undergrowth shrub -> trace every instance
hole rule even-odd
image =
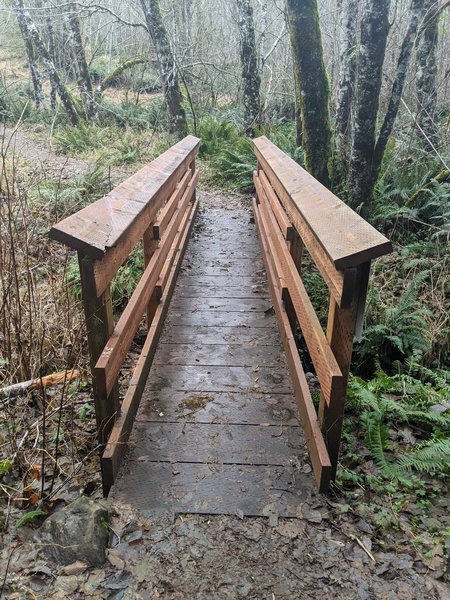
[[[52,215],[52,219],[56,222],[80,209],[105,195],[110,189],[109,181],[105,169],[99,166],[96,166],[81,177],[67,180],[55,179],[46,179],[37,182],[35,186],[30,189],[30,194],[33,202],[41,208],[45,209],[46,215]]]
[[[350,380],[348,399],[348,409],[354,413],[353,423],[350,427],[358,436],[363,434],[365,442],[377,467],[383,476],[401,480],[408,477],[414,471],[427,474],[448,473],[450,469],[450,411],[448,410],[450,398],[450,378],[441,381],[440,386],[433,386],[409,375],[402,374],[390,376],[379,370],[375,376],[369,383],[355,377]]]
[[[143,254],[142,248],[139,244],[133,251],[119,270],[111,282],[111,294],[114,311],[118,314],[124,309],[144,271]],[[74,256],[67,269],[67,282],[71,297],[75,301],[81,301],[81,285],[78,261]]]
[[[0,76],[0,122],[7,123],[15,123],[21,118],[26,119],[32,109],[32,91],[29,85],[18,84],[12,85],[6,83],[4,79]]]

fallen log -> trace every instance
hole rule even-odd
[[[14,384],[0,389],[0,397],[2,398],[15,397],[25,392],[43,388],[47,388],[53,386],[69,382],[79,377],[79,371],[74,369],[70,370],[66,370],[39,378],[26,381]]]

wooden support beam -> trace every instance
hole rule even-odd
[[[344,386],[344,379],[337,362],[326,338],[303,283],[279,229],[274,216],[268,203],[264,201],[259,204],[263,219],[268,225],[269,244],[272,254],[278,257],[278,260],[285,284],[283,292],[283,301],[287,292],[290,298],[317,374],[323,394],[329,404],[336,397],[340,397]]]
[[[82,295],[87,333],[87,337],[93,381],[93,391],[97,430],[97,436],[101,451],[106,443],[116,418],[120,413],[119,393],[118,386],[114,379],[108,393],[100,383],[95,372],[95,365],[114,329],[113,312],[109,285],[100,298],[96,296],[95,288],[94,261],[79,252],[78,255],[82,289]],[[104,493],[108,493],[108,485],[102,472]]]
[[[158,240],[155,240],[153,236],[153,225],[151,224],[144,233],[142,242],[143,244],[144,266],[144,270],[147,268],[158,247]],[[151,296],[147,306],[147,330],[149,330],[158,305],[159,300],[155,292]]]
[[[193,175],[194,175],[189,167],[173,193],[163,208],[157,219],[153,225],[153,238],[156,240],[160,240],[169,223],[188,184]]]
[[[332,403],[327,403],[322,395],[319,410],[319,415],[321,426],[326,442],[332,466],[332,479],[336,476],[339,454],[348,380],[352,356],[354,334],[361,303],[365,301],[369,279],[370,263],[360,265],[357,269],[356,282],[351,307],[346,309],[339,308],[334,299],[330,297],[330,309],[328,318],[327,339],[345,378],[345,385],[341,395],[336,397]]]

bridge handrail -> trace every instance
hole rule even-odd
[[[93,382],[95,407],[99,443],[104,451],[102,459],[102,472],[105,491],[112,485],[133,423],[183,256],[198,207],[194,197],[198,174],[194,164],[201,140],[188,136],[101,198],[50,228],[49,236],[77,251],[80,270],[82,293]],[[118,321],[114,323],[110,286],[117,272],[141,240],[145,270]],[[119,399],[118,378],[122,365],[146,311],[148,335],[124,398]]]
[[[325,491],[336,474],[346,394],[354,337],[360,333],[363,321],[371,260],[392,251],[392,243],[265,137],[254,139],[254,148],[258,163],[254,176],[256,195],[254,211],[273,302],[281,331],[301,418],[319,490]],[[328,323],[326,335],[323,330],[301,278],[302,265],[306,249],[330,291]],[[308,384],[299,357],[294,334],[297,323],[301,330],[320,384],[321,397],[318,415],[314,406]]]

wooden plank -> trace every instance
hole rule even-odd
[[[264,136],[254,140],[254,146],[257,158],[274,189],[282,202],[290,221],[301,234],[299,224],[306,223],[334,265],[339,270],[358,265],[392,251],[392,243],[376,230],[293,160],[285,154]]]
[[[218,248],[215,249],[215,253],[218,260],[227,258],[230,259],[253,259],[261,257],[259,246],[253,242],[250,244],[246,244],[240,243],[238,247],[233,240],[228,240],[228,244],[225,243]],[[195,260],[205,254],[211,247],[211,243],[199,242],[196,241],[191,243],[190,247],[189,256],[191,260]]]
[[[305,446],[301,428],[288,426],[282,427],[272,425],[266,426],[235,424],[166,423],[138,422],[135,426],[135,442],[129,456],[130,461],[138,460],[143,462],[198,463],[262,465],[289,465],[291,457],[297,457]]]
[[[136,509],[141,509],[147,512],[166,510],[173,514],[181,513],[242,515],[247,516],[268,516],[275,514],[281,517],[296,517],[299,505],[310,500],[313,492],[311,477],[295,470],[291,467],[239,465],[209,465],[186,463],[154,463],[134,462],[129,464],[114,488],[111,497],[114,502],[130,504]]]
[[[192,169],[188,169],[180,181],[177,185],[175,190],[160,212],[157,219],[153,225],[153,239],[160,240],[162,235],[166,229],[185,191],[187,186],[193,175]]]
[[[277,277],[273,270],[268,257],[269,252],[268,245],[269,240],[264,237],[264,231],[261,226],[261,218],[258,206],[254,200],[253,208],[258,229],[260,233],[260,241],[263,255],[265,262],[269,285],[287,359],[301,419],[319,491],[324,492],[328,489],[331,477],[331,464],[308,386],[288,318],[281,301],[280,293],[277,289]]]
[[[179,343],[194,344],[201,343],[213,345],[227,343],[236,343],[260,345],[268,345],[279,342],[279,336],[278,329],[272,325],[272,323],[269,319],[269,324],[265,327],[255,329],[253,328],[238,326],[218,326],[204,325],[205,320],[201,326],[195,325],[187,325],[167,324],[166,331],[165,340],[171,343]]]
[[[300,270],[302,255],[302,246],[305,245],[320,273],[338,304],[344,308],[347,307],[352,295],[355,275],[355,269],[347,269],[343,272],[337,270],[308,226],[302,220],[298,220],[297,224],[301,237],[301,242],[297,239],[298,233],[292,227],[289,233],[289,239],[295,243],[295,257],[292,253],[298,272]],[[279,220],[273,208],[275,202],[279,203],[278,199],[272,189],[268,180],[263,171],[260,171],[259,182],[255,179],[255,184],[259,190],[259,194],[262,198],[263,202],[269,203],[276,219],[279,225]],[[267,181],[267,187],[272,190],[274,198],[270,203],[265,187],[261,190],[263,180]],[[289,224],[290,222],[282,208],[282,210]],[[288,239],[284,233],[283,238]]]
[[[188,269],[185,269],[182,274],[180,274],[179,286],[178,287],[194,285],[212,286],[226,286],[228,281],[229,286],[235,288],[249,289],[253,286],[260,286],[265,284],[265,277],[263,269],[251,274],[237,276],[232,274],[227,275],[223,274],[214,275],[194,274],[190,273]]]
[[[345,382],[337,362],[329,345],[303,283],[283,238],[270,211],[270,206],[262,202],[260,206],[260,213],[267,223],[269,240],[268,251],[279,259],[274,270],[275,278],[280,271],[284,275],[285,288],[282,292],[282,299],[287,291],[288,292],[318,377],[322,391],[329,404],[335,396],[340,396]]]
[[[191,228],[192,221],[187,212],[181,222],[178,233],[173,243],[168,256],[162,268],[155,287],[155,294],[158,301],[161,301],[168,283],[174,262],[177,256],[177,250],[179,243],[179,237],[182,237],[185,229],[187,227]]]
[[[185,262],[182,269],[192,271],[191,274],[203,269],[220,274],[230,273],[234,276],[245,271],[250,274],[256,270],[263,271],[264,266],[261,256],[255,257],[244,258],[218,257],[214,252],[214,255],[206,253],[202,255],[194,256],[190,253],[189,257]]]
[[[199,327],[207,323],[209,327],[225,327],[258,328],[266,328],[271,317],[264,312],[255,312],[257,311],[242,313],[237,312],[223,313],[216,313],[212,311],[171,311],[167,319],[167,326],[180,325],[195,327]]]
[[[213,367],[197,365],[189,366],[155,365],[147,386],[148,390],[158,391],[168,388],[179,391],[202,392],[253,391],[265,394],[276,393],[290,393],[292,389],[287,370],[280,367],[260,367],[257,372],[253,367],[243,367],[217,366]]]
[[[176,213],[144,273],[114,329],[95,367],[96,378],[100,385],[109,393],[119,372],[124,359],[128,351],[138,327],[147,304],[155,288],[160,272],[169,252],[192,195],[197,177],[193,176],[183,196]]]
[[[200,140],[192,136],[189,135],[114,189],[106,196],[65,219],[53,227],[49,233],[50,237],[74,249],[83,251],[86,256],[100,260],[107,250],[121,245],[131,234],[131,227],[137,221],[141,222],[139,227],[133,228],[133,247],[154,218],[166,199],[171,195],[180,178],[194,158],[198,151]]]
[[[266,287],[262,282],[258,284],[238,286],[233,286],[223,287],[219,278],[217,284],[208,283],[208,284],[197,283],[196,279],[191,277],[189,281],[184,280],[182,282],[180,277],[176,292],[176,298],[194,299],[207,297],[217,299],[217,298],[228,299],[244,299],[251,300],[254,298],[268,300],[268,293]]]
[[[288,218],[284,209],[280,203],[264,172],[261,170],[259,174],[255,171],[253,177],[258,197],[264,196],[268,203],[269,202],[283,236],[286,241],[293,241],[294,229]]]
[[[257,294],[253,294],[251,298],[216,298],[210,295],[200,298],[188,298],[178,295],[172,301],[171,306],[172,310],[176,311],[191,312],[204,311],[223,312],[228,313],[237,312],[241,313],[256,312],[264,312],[270,310],[272,305],[271,300],[267,298],[260,298]]]
[[[115,423],[110,435],[102,457],[102,469],[109,484],[112,485],[116,477],[133,424],[151,366],[168,309],[170,301],[192,228],[195,219],[198,211],[198,202],[197,200],[190,211],[189,224],[179,237],[179,245],[177,251],[177,256],[170,275],[164,299],[158,306],[144,345],[136,366],[125,397],[122,403],[121,412]]]
[[[162,365],[174,365],[191,366],[195,365],[210,366],[238,366],[255,368],[282,365],[284,364],[284,356],[281,346],[253,346],[237,344],[228,344],[216,345],[212,350],[211,345],[196,344],[164,343],[160,345],[155,364]]]
[[[259,259],[253,260],[242,259],[232,264],[230,261],[228,265],[221,266],[217,266],[213,264],[199,264],[193,265],[186,263],[183,267],[183,272],[191,276],[200,276],[202,275],[214,277],[221,277],[227,274],[227,273],[232,274],[233,277],[246,276],[251,272],[251,267],[249,270],[249,265],[255,269],[255,275],[257,275],[259,270],[263,274],[263,263],[258,260]]]
[[[265,425],[298,425],[298,410],[292,394],[263,394],[256,392],[247,393],[246,391],[230,392],[199,393],[167,389],[160,391],[146,390],[137,415],[136,420],[146,422],[178,422],[217,423]],[[159,346],[155,361],[161,351]]]

